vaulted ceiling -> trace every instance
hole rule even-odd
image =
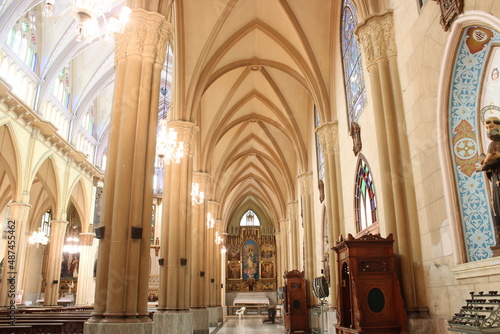
[[[340,1],[268,0],[225,0],[141,1],[137,0],[126,3],[129,7],[158,8],[174,26],[174,76],[172,100],[174,107],[170,119],[193,121],[199,128],[193,170],[209,173],[212,181],[208,197],[220,204],[219,216],[228,225],[239,222],[243,210],[252,209],[262,215],[261,220],[273,224],[286,217],[286,203],[300,198],[297,178],[301,173],[314,170],[316,160],[313,111],[315,105],[323,122],[337,119],[338,108],[331,105],[344,100],[342,83],[336,87],[334,77],[341,78],[342,68],[339,62],[339,48]],[[100,143],[99,153],[105,152],[114,82],[114,44],[99,39],[92,43],[76,42],[75,21],[68,8],[70,0],[56,0],[55,19],[40,17],[42,23],[40,40],[40,63],[39,74],[43,86],[40,92],[40,101],[44,101],[52,83],[64,65],[71,62],[72,90],[71,109],[77,121],[93,102],[96,106],[96,138]],[[0,8],[0,40],[5,40],[10,28],[26,11],[39,4],[39,12],[45,3],[38,0],[6,0]],[[113,1],[108,18],[118,14],[125,1]],[[332,91],[338,94],[337,101],[331,101]]]

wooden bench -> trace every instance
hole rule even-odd
[[[45,322],[38,323],[36,322],[26,324],[26,323],[15,325],[6,324],[4,325],[0,325],[0,334],[22,333],[37,334],[69,334],[73,332],[66,332],[63,327],[63,323]]]

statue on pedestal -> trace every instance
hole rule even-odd
[[[491,141],[488,147],[487,154],[482,154],[480,157],[480,164],[478,168],[479,171],[484,171],[491,182],[492,202],[492,215],[496,241],[496,245],[492,247],[495,256],[500,255],[499,250],[500,252],[500,111],[495,108],[489,108],[484,114],[482,118],[487,131],[487,136]]]

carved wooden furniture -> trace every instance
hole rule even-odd
[[[284,272],[284,286],[283,290],[284,296],[283,304],[284,310],[284,320],[286,333],[308,332],[308,317],[305,280],[304,276],[304,272],[300,272],[296,270]]]
[[[401,296],[399,284],[396,277],[392,245],[394,241],[391,233],[386,239],[376,235],[369,234],[355,239],[350,233],[345,241],[343,237],[333,249],[338,253],[339,284],[338,299],[339,322],[335,325],[338,334],[351,333],[372,333],[385,334],[406,332],[406,317],[403,300]]]

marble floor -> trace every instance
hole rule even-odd
[[[262,323],[263,317],[247,317],[240,319],[237,317],[230,317],[224,318],[224,322],[220,326],[216,328],[212,327],[210,329],[210,334],[261,334],[284,333],[284,327],[281,323],[281,319],[277,318],[276,324],[266,323]]]

